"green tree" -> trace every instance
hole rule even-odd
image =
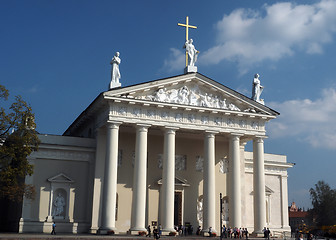
[[[313,188],[310,189],[310,196],[312,201],[313,209],[311,209],[311,212],[315,221],[318,226],[322,226],[335,225],[336,223],[336,191],[335,189],[331,189],[329,185],[323,181],[318,181],[315,185],[315,189]]]
[[[25,184],[24,180],[27,175],[31,175],[33,172],[33,165],[30,164],[27,158],[32,152],[38,150],[39,140],[35,128],[34,115],[30,106],[23,100],[21,96],[16,96],[14,102],[11,104],[7,104],[8,108],[1,107],[0,110],[0,198],[4,199],[8,199],[12,201],[22,201],[23,194],[28,198],[33,198],[35,191],[33,185]],[[2,85],[0,85],[0,100],[6,105],[9,95],[8,90]]]

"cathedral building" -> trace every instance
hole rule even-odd
[[[34,185],[37,193],[34,200],[24,199],[19,227],[19,232],[51,232],[52,222],[56,223],[58,232],[80,233],[117,234],[136,234],[146,230],[146,226],[161,226],[163,234],[167,235],[175,231],[174,227],[180,225],[193,225],[195,230],[199,225],[206,233],[211,226],[213,232],[220,232],[220,213],[225,226],[248,228],[249,232],[260,233],[264,227],[269,227],[274,235],[282,235],[290,232],[288,213],[287,169],[294,166],[286,161],[286,156],[264,153],[264,143],[267,139],[265,124],[277,117],[279,113],[263,104],[260,94],[255,98],[249,98],[197,72],[186,71],[184,74],[125,87],[121,87],[118,78],[111,83],[109,90],[100,94],[77,118],[61,136],[49,135],[40,135],[41,143],[39,150],[29,156],[29,160],[34,166],[34,175],[26,177],[26,182]],[[247,152],[244,148],[249,141],[253,144],[253,152]]]

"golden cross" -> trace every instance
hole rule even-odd
[[[184,24],[178,23],[179,26],[186,27],[186,41],[188,41],[188,32],[189,28],[192,28],[197,29],[197,27],[195,26],[189,25],[189,18],[187,15],[186,20],[186,24]],[[186,68],[188,65],[188,54],[186,51]]]

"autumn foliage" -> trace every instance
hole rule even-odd
[[[30,198],[34,198],[34,186],[24,183],[25,176],[33,174],[33,165],[30,164],[27,158],[32,152],[38,150],[39,140],[35,130],[36,126],[34,120],[34,115],[31,108],[20,96],[16,96],[14,102],[11,104],[7,104],[9,95],[8,91],[4,86],[0,85],[0,100],[5,104],[1,104],[2,107],[8,105],[7,109],[3,107],[0,108],[0,198],[6,198],[13,201],[21,201],[23,196]]]

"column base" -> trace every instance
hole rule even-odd
[[[176,234],[173,236],[177,235],[177,233],[175,229],[173,228],[169,229],[164,229],[162,230],[162,234],[160,235],[166,236],[170,236],[172,234]]]
[[[143,228],[134,228],[129,230],[130,235],[142,236],[147,234],[147,229]]]
[[[118,233],[116,228],[100,228],[97,232],[98,235],[113,235]]]
[[[212,236],[210,236],[209,231],[208,229],[203,229],[205,230],[202,230],[201,234],[203,235],[201,236],[208,237],[216,237],[217,235],[217,231],[214,229],[212,229]]]
[[[261,231],[255,231],[257,232],[253,232],[248,236],[258,238],[263,238],[264,237],[264,233]]]
[[[49,216],[49,214],[46,219],[46,222],[53,222],[54,221],[53,216]]]

